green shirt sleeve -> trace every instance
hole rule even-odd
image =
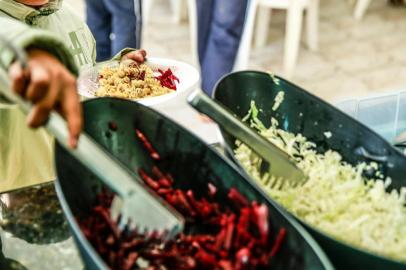
[[[122,56],[123,56],[128,53],[137,50],[133,48],[125,48],[123,49],[114,56],[113,56],[112,60],[117,60],[117,61],[121,60]]]
[[[11,18],[0,17],[0,35],[12,43],[23,48],[33,47],[47,51],[59,59],[74,75],[78,75],[79,71],[69,50],[61,39],[60,39],[53,34],[47,31],[31,27],[21,22]],[[0,43],[0,59],[2,66],[9,67],[14,58],[13,53],[3,47],[5,46]]]

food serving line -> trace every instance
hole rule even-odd
[[[390,233],[396,243],[390,243],[388,252],[379,247],[375,248],[344,237],[338,237],[305,216],[289,207],[289,203],[278,198],[295,186],[281,185],[277,187],[267,184],[275,180],[268,175],[266,179],[258,170],[263,169],[255,154],[248,152],[249,159],[233,158],[241,143],[236,144],[234,134],[222,133],[226,155],[221,155],[206,143],[216,143],[218,132],[213,124],[198,124],[201,118],[187,106],[185,99],[198,85],[198,74],[192,67],[175,61],[151,59],[150,66],[159,66],[161,76],[168,73],[172,79],[168,85],[173,85],[176,78],[178,88],[176,92],[152,98],[150,105],[163,114],[144,106],[148,98],[136,103],[128,100],[109,98],[84,101],[85,132],[127,168],[140,176],[144,184],[168,203],[186,218],[185,229],[175,242],[164,243],[161,237],[144,239],[143,232],[120,228],[109,216],[109,209],[113,194],[106,191],[96,172],[77,160],[71,151],[58,144],[56,148],[56,165],[58,176],[56,187],[58,198],[84,263],[89,269],[106,269],[107,265],[116,269],[128,269],[145,264],[157,267],[161,264],[181,269],[193,269],[198,266],[202,269],[325,269],[404,269],[403,245],[396,247],[397,242],[402,243],[402,229],[395,226],[404,225],[405,210],[403,205],[405,192],[400,190],[405,184],[406,158],[382,138],[363,125],[333,107],[283,79],[268,73],[248,71],[229,74],[218,83],[213,98],[237,116],[251,122],[251,127],[285,150],[309,178],[302,186],[310,189],[314,187],[312,171],[303,166],[308,152],[324,154],[332,150],[337,151],[346,163],[339,161],[337,166],[348,168],[365,163],[354,175],[363,191],[360,196],[371,194],[374,181],[385,181],[388,190],[397,190],[386,196],[384,187],[380,188],[385,204],[390,198],[397,202],[398,215],[392,220],[396,230]],[[96,67],[83,73],[79,81],[79,90],[95,94],[100,79],[100,67]],[[215,135],[204,142],[196,137],[193,133],[205,137],[197,128],[211,128],[207,134]],[[266,132],[274,132],[279,141],[266,136]],[[170,119],[178,120],[190,129],[192,133]],[[290,143],[292,134],[303,134]],[[66,232],[66,220],[58,225]],[[263,189],[264,180],[271,190]],[[44,233],[51,227],[44,223]],[[16,226],[8,226],[8,230],[15,231]],[[299,219],[289,215],[285,207]],[[343,182],[353,180],[343,177]],[[274,129],[266,131],[271,124]],[[315,159],[325,159],[323,155]],[[8,224],[14,221],[9,217]],[[306,143],[306,138],[313,143]],[[55,240],[44,240],[48,243]]]
[[[2,251],[0,255],[0,269],[18,270],[23,269],[33,270],[78,269],[83,269],[83,263],[80,257],[79,252],[74,242],[66,220],[56,195],[53,182],[3,193],[0,197],[3,202],[14,202],[9,208],[6,204],[1,204],[0,232]],[[178,99],[168,103],[159,105],[157,109],[168,117],[176,121],[201,138],[209,144],[219,143],[217,126],[201,119],[198,114],[183,101]]]

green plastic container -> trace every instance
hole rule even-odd
[[[390,188],[398,189],[402,186],[406,186],[406,157],[376,133],[364,125],[327,103],[297,86],[277,76],[271,76],[267,73],[254,71],[242,71],[227,75],[219,81],[213,94],[214,98],[227,107],[234,113],[241,118],[246,115],[250,107],[251,100],[255,101],[257,106],[261,111],[259,117],[265,126],[270,126],[271,116],[279,120],[280,128],[296,134],[300,133],[317,144],[317,151],[322,152],[331,149],[339,152],[347,162],[354,165],[360,162],[377,161],[381,172],[392,178],[392,184]],[[406,269],[406,264],[369,253],[336,240],[307,224],[303,224],[326,252],[337,269],[366,269],[370,270],[377,269]],[[237,164],[240,164],[234,158],[235,140],[233,136],[222,131],[228,153]],[[284,101],[276,112],[271,110],[276,96],[279,91],[285,92]],[[334,135],[327,140],[323,132],[330,132]]]
[[[125,100],[109,98],[104,98],[84,102],[85,126],[85,131],[126,166],[135,172],[141,167],[149,170],[154,163],[139,141],[135,137],[134,128],[138,128],[148,137],[163,159],[159,164],[161,168],[171,173],[175,180],[175,185],[193,190],[197,194],[211,181],[217,188],[220,198],[225,198],[230,188],[235,187],[250,200],[255,200],[261,203],[265,203],[269,208],[271,232],[275,232],[281,227],[285,227],[287,231],[287,237],[280,251],[271,261],[271,269],[289,270],[306,269],[334,269],[324,253],[302,226],[263,194],[260,190],[241,174],[237,166],[220,156],[217,152],[186,130],[155,111],[137,103]],[[74,217],[87,214],[102,186],[101,182],[90,172],[61,147],[57,144],[56,151],[56,163],[58,178],[56,185],[57,193],[82,257],[88,269],[107,269],[105,264],[82,234]],[[108,127],[108,122],[113,120],[118,126],[118,131],[112,133]]]

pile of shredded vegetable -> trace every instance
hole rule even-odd
[[[266,128],[258,118],[258,111],[253,102],[249,113],[245,119],[250,121],[251,126],[257,129],[259,133],[288,153],[310,179],[302,186],[295,186],[286,182],[281,186],[274,186],[275,178],[267,174],[261,177],[259,171],[261,159],[246,146],[237,141],[236,157],[247,171],[261,184],[271,197],[280,203],[300,219],[337,239],[362,249],[397,260],[406,261],[406,190],[405,186],[399,192],[395,190],[389,192],[385,189],[391,184],[390,178],[385,178],[377,171],[375,175],[377,179],[367,179],[362,175],[365,170],[377,169],[377,163],[367,164],[363,163],[354,167],[344,161],[339,153],[330,150],[322,154],[316,152],[315,145],[300,134],[295,135],[278,128],[278,123],[276,119],[272,119],[270,128]],[[330,133],[325,139],[335,135]]]

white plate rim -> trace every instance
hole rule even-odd
[[[145,62],[148,65],[154,70],[158,68],[165,69],[170,68],[180,81],[177,85],[177,89],[175,92],[155,97],[151,97],[132,101],[138,102],[144,105],[149,106],[155,105],[166,102],[175,98],[181,94],[197,86],[200,80],[200,75],[196,68],[187,63],[176,60],[164,58],[160,58],[148,57]],[[91,94],[91,91],[87,88],[92,84],[96,83],[89,77],[88,73],[94,73],[103,66],[108,65],[115,65],[119,63],[119,61],[105,61],[97,64],[89,68],[82,70],[78,80],[78,91],[80,95],[88,99],[100,98]]]

